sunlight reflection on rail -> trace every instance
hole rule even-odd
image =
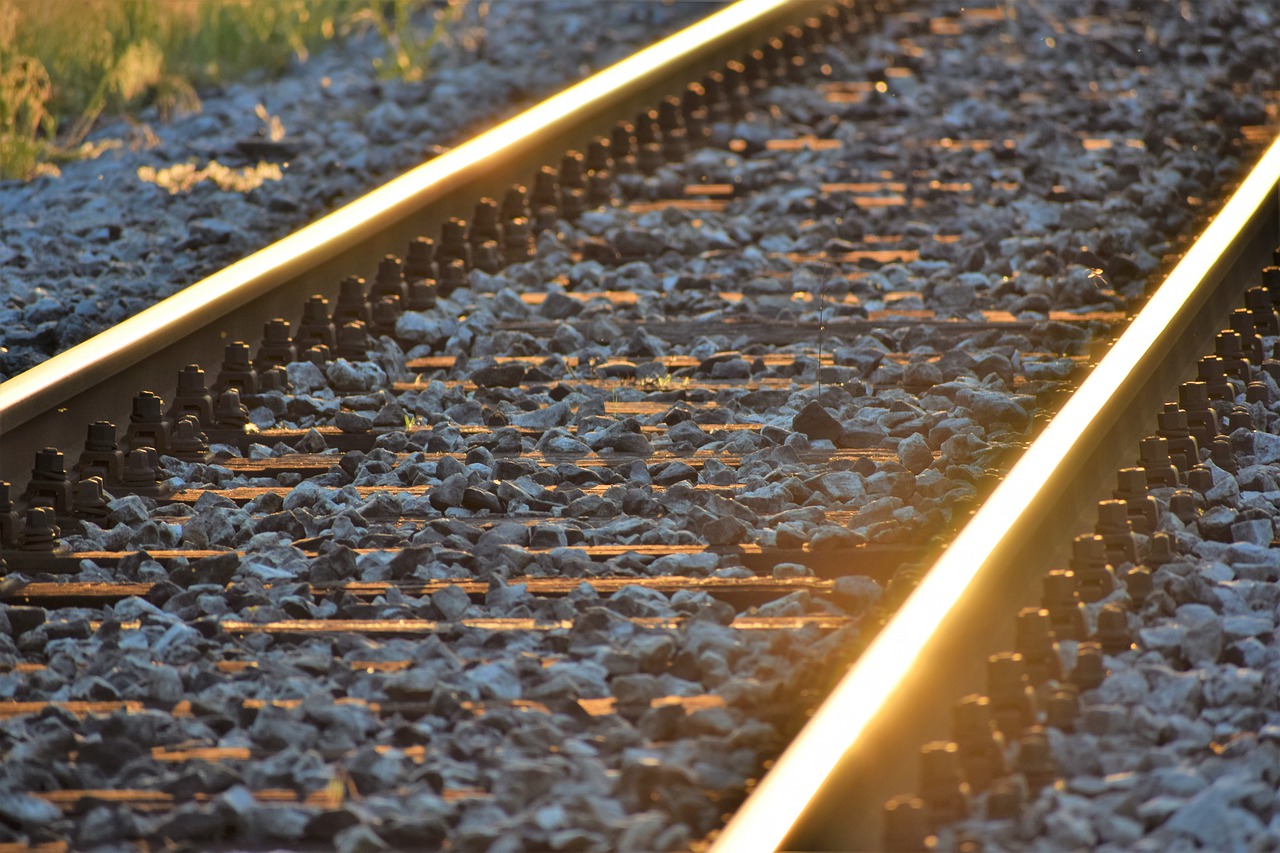
[[[1126,331],[1030,447],[847,674],[728,825],[712,849],[718,851],[773,850],[781,842],[844,754],[857,746],[870,721],[883,713],[930,638],[965,595],[973,594],[981,585],[983,570],[991,567],[998,544],[1051,480],[1072,447],[1076,446],[1095,414],[1111,404],[1130,370],[1149,349],[1235,239],[1238,230],[1276,190],[1280,164],[1280,143],[1276,141]]]

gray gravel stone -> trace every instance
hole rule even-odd
[[[510,113],[534,93],[553,91],[590,68],[610,64],[655,34],[704,11],[696,3],[648,11],[617,7],[604,18],[586,4],[560,6],[553,15],[526,3],[490,9],[482,23],[470,12],[430,49],[434,66],[424,84],[382,79],[376,64],[384,59],[387,47],[371,30],[292,65],[280,80],[225,83],[219,92],[202,92],[202,111],[161,124],[154,107],[142,111],[141,121],[106,120],[91,132],[90,141],[107,145],[100,157],[60,164],[61,176],[0,187],[0,208],[14,225],[0,234],[0,256],[11,269],[39,260],[40,276],[0,279],[6,306],[13,307],[7,351],[0,355],[0,378],[19,372],[289,232],[420,162],[425,148],[452,143],[472,122]],[[288,167],[248,192],[220,189],[207,180],[171,195],[139,178],[140,166],[158,171],[190,162],[202,169],[214,160],[234,170],[249,172],[257,162]],[[591,19],[590,33],[565,39],[564,20]],[[155,144],[130,144],[140,129]],[[27,203],[37,189],[42,203]],[[349,115],[363,116],[356,129]],[[58,300],[44,292],[57,287]]]
[[[517,426],[545,430],[555,427],[565,426],[569,421],[572,415],[571,407],[566,403],[562,401],[547,407],[516,416],[512,419],[512,423]]]
[[[810,402],[794,418],[791,428],[796,431],[802,433],[811,439],[838,442],[844,433],[844,428],[830,413],[817,402]]]
[[[1221,654],[1223,639],[1223,627],[1218,617],[1211,607],[1200,604],[1186,604],[1179,607],[1177,613],[1178,621],[1186,628],[1181,643],[1181,650],[1188,661],[1194,664],[1215,663]]]
[[[154,560],[127,566],[121,576],[155,578],[165,595],[110,611],[141,622],[117,640],[137,660],[73,680],[79,695],[130,695],[157,702],[196,691],[209,708],[173,739],[252,745],[270,753],[235,778],[219,776],[217,808],[181,809],[157,828],[193,840],[229,828],[271,837],[245,790],[272,787],[319,790],[341,776],[361,790],[322,835],[344,849],[685,849],[707,835],[782,740],[771,722],[745,719],[746,709],[771,708],[815,682],[814,662],[836,655],[852,631],[762,637],[729,628],[734,609],[702,592],[665,595],[633,586],[605,599],[585,584],[562,597],[531,596],[520,575],[753,577],[732,553],[626,554],[596,561],[570,543],[696,546],[754,542],[815,551],[926,536],[1006,446],[1027,437],[1036,400],[1027,389],[1070,375],[1075,362],[1039,352],[1082,352],[1077,328],[1046,313],[1119,298],[1102,295],[1081,252],[1131,255],[1130,293],[1157,264],[1136,254],[1173,237],[1183,198],[1229,172],[1227,140],[1162,138],[1207,126],[1189,118],[1195,95],[1148,100],[1149,84],[1131,69],[1192,45],[1197,92],[1231,91],[1203,114],[1217,116],[1249,99],[1214,75],[1224,61],[1262,78],[1265,63],[1236,48],[1241,36],[1188,40],[1178,10],[1145,9],[1142,28],[1108,5],[1089,26],[1122,28],[1100,55],[1079,31],[1024,14],[1000,24],[1019,44],[1044,45],[1051,29],[1062,48],[1010,75],[1004,50],[979,54],[936,43],[904,62],[898,39],[875,37],[823,57],[858,81],[889,63],[913,73],[889,78],[894,96],[868,104],[833,102],[808,83],[789,89],[778,110],[724,127],[747,143],[745,153],[699,152],[694,167],[665,166],[655,178],[632,177],[640,198],[695,180],[760,185],[760,194],[731,199],[723,211],[601,209],[538,237],[540,258],[493,275],[477,272],[438,311],[403,316],[398,326],[416,356],[450,353],[459,363],[393,400],[382,390],[399,377],[382,341],[371,360],[292,367],[300,391],[282,412],[263,404],[258,418],[393,427],[373,451],[336,457],[320,484],[299,485],[247,531],[232,506],[198,504],[190,535],[245,546],[227,578],[207,567],[171,576]],[[1215,469],[1212,514],[1191,525],[1165,520],[1183,558],[1155,572],[1149,623],[1133,624],[1141,650],[1106,657],[1112,676],[1084,696],[1077,742],[1050,734],[1060,765],[1080,774],[1040,797],[1006,844],[1070,848],[1157,841],[1198,844],[1198,798],[1215,789],[1241,848],[1270,816],[1274,762],[1242,738],[1271,719],[1258,699],[1275,691],[1271,642],[1278,599],[1260,591],[1277,573],[1255,512],[1270,515],[1275,477],[1260,462],[1236,478]],[[748,335],[675,343],[621,329],[672,312],[710,320],[731,312],[714,294],[728,280],[757,290],[764,312],[787,321],[908,307],[973,322],[987,309],[1019,313],[1034,329],[958,342],[927,323],[827,342],[837,364],[820,368],[809,340],[784,364],[761,359]],[[851,177],[865,151],[877,165],[907,137],[934,136],[999,140],[1019,134],[1016,149],[965,154],[932,147],[941,167],[974,183],[948,220],[960,233],[954,243],[932,240],[933,218],[913,209],[943,191],[913,186],[905,209],[846,210],[817,186]],[[238,641],[260,668],[232,675],[210,667],[219,618],[431,618],[453,623],[472,615],[569,620],[543,647],[524,633],[446,625],[447,641],[326,636],[324,642],[250,635]],[[386,81],[361,95],[359,128],[318,122],[297,153],[319,152],[343,193],[388,155],[369,141],[414,127],[424,140],[464,119],[409,87]],[[594,16],[556,21],[563,48],[509,73],[494,90],[451,66],[429,86],[430,98],[504,101],[575,59],[579,42],[609,38]],[[768,252],[841,253],[865,232],[905,235],[922,259],[826,273]],[[1013,104],[1025,79],[1097,80],[1100,92],[1084,109],[1067,97],[994,107],[975,96],[956,64],[994,71],[997,99]],[[883,594],[869,578],[838,578],[830,600],[803,590],[761,607],[762,614],[846,613],[858,620]],[[306,582],[391,579],[488,581],[482,605],[454,585],[424,597],[397,586],[373,599],[346,591],[315,595]],[[712,402],[681,391],[679,370],[651,360],[668,352],[696,359],[688,373],[727,381],[788,380],[789,390],[719,387]],[[49,678],[0,677],[0,689],[53,692],[68,642],[44,629],[17,652],[49,657]],[[178,528],[146,501],[119,505],[119,542],[161,541]],[[514,293],[555,281],[540,313],[562,321],[550,342],[500,327],[498,320],[535,318]],[[205,236],[243,246],[253,220],[231,203],[197,215],[232,224]],[[1149,152],[1118,143],[1103,157],[1077,144],[1085,123],[1149,143]],[[391,729],[331,697],[410,703]],[[789,154],[764,148],[778,134],[831,137],[842,147]],[[541,452],[574,454],[578,465],[513,464],[507,455],[535,439]],[[661,454],[680,446],[703,447],[701,467],[660,459],[597,459],[590,454]],[[239,714],[242,699],[310,696],[299,709]],[[636,306],[569,299],[557,287],[635,293]],[[1217,788],[1237,750],[1259,756],[1255,777]],[[668,695],[720,696],[727,706],[695,710],[650,702]],[[281,813],[280,838],[321,827],[299,809]],[[409,531],[414,555],[390,560],[375,549]],[[22,309],[57,322],[47,294],[23,294]],[[617,698],[619,713],[588,717],[577,699]],[[661,392],[665,414],[614,415]],[[491,358],[512,349],[548,362],[503,368]],[[627,614],[690,619],[679,627],[636,627]],[[67,725],[64,738],[91,758],[100,741]],[[969,204],[995,184],[1017,186],[997,205]],[[619,266],[615,257],[647,245],[664,256]],[[327,98],[372,87],[339,73]],[[489,788],[492,797],[443,800],[440,789]],[[60,628],[96,642],[87,611]],[[625,378],[606,395],[580,379],[594,374]],[[329,540],[313,560],[288,544],[303,538]],[[206,115],[205,135],[220,134],[235,114]],[[850,446],[888,452],[810,461]],[[411,660],[403,673],[349,663]],[[498,61],[519,51],[493,40],[484,50]],[[209,468],[220,484],[266,485]],[[780,564],[775,577],[807,577],[799,564]],[[396,496],[402,484],[428,489],[425,499]],[[534,525],[485,515],[531,512]],[[514,4],[500,13],[541,28]],[[407,414],[432,428],[398,432]],[[426,744],[421,765],[399,750]],[[305,439],[313,453],[325,449],[318,431]],[[990,33],[952,38],[989,46]],[[362,499],[352,484],[388,490]],[[137,737],[137,759],[153,744]]]
[[[899,459],[903,466],[914,473],[920,473],[933,463],[933,455],[923,436],[917,433],[905,437],[899,444],[897,450]]]

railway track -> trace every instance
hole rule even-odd
[[[922,57],[997,37],[1015,24],[1002,6],[936,19],[876,7],[742,3],[513,120],[107,334],[0,386],[10,511],[2,503],[8,643],[0,702],[13,804],[0,812],[14,842],[54,846],[116,842],[409,846],[667,849],[716,842],[726,849],[795,845],[880,845],[879,831],[831,802],[855,802],[869,814],[909,784],[883,769],[918,746],[996,640],[989,615],[1035,599],[1038,576],[1021,568],[1059,527],[1064,549],[1101,470],[1120,466],[1147,415],[1194,356],[1167,341],[1208,339],[1221,319],[1189,320],[1168,305],[1184,284],[1191,315],[1222,308],[1236,282],[1223,263],[1193,251],[1082,386],[1161,258],[1123,248],[1078,248],[1066,262],[984,235],[981,211],[1017,206],[1028,221],[1045,217],[1039,194],[1069,206],[1079,194],[1025,165],[1036,134],[1015,128],[1004,138],[903,137],[893,98],[914,96],[929,78]],[[1254,234],[1276,231],[1260,177],[1241,190]],[[1100,131],[1073,144],[1136,159],[1145,141]],[[996,248],[1019,256],[1023,279],[1056,286],[1004,286]],[[851,673],[757,788],[757,781],[863,649]],[[1103,418],[1070,419],[1090,402],[1126,401]],[[888,53],[871,73],[857,55],[868,48]],[[1047,417],[1071,395],[1065,427]],[[1255,263],[1261,243],[1252,242],[1236,263]],[[1028,103],[1060,94],[1048,80]],[[1003,470],[1040,436],[997,489]]]

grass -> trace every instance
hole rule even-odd
[[[433,28],[421,33],[416,23],[434,6],[431,0],[0,0],[0,178],[27,178],[39,173],[43,162],[76,156],[76,148],[103,114],[132,115],[153,106],[162,118],[199,109],[198,88],[256,71],[275,76],[293,62],[352,32],[376,30],[387,46],[385,56],[375,61],[381,75],[417,79],[425,73],[428,53],[440,34],[441,23],[457,12],[458,0],[452,0]]]

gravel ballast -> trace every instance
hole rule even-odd
[[[382,78],[373,64],[387,49],[375,35],[354,36],[293,66],[280,80],[236,82],[202,93],[201,112],[161,123],[153,111],[143,111],[139,122],[106,121],[86,139],[102,153],[98,157],[60,165],[62,175],[0,185],[0,382],[76,344],[352,200],[495,122],[719,7],[716,2],[616,2],[605,4],[557,1],[485,4],[483,21],[476,17],[481,4],[471,2],[432,50],[432,69],[421,83]]]
[[[1201,453],[1199,470],[1181,472],[1180,483],[1150,489],[1157,523],[1151,531],[1133,534],[1136,554],[1105,569],[1102,596],[1082,594],[1089,633],[1102,643],[1100,665],[1092,679],[1077,666],[1081,638],[1058,637],[1063,679],[1079,688],[1078,712],[1044,730],[1050,759],[1038,780],[1015,774],[997,795],[975,785],[969,819],[942,828],[939,847],[953,850],[966,840],[1001,850],[1274,850],[1280,843],[1274,800],[1280,724],[1274,693],[1278,652],[1274,633],[1280,596],[1280,552],[1275,548],[1280,451],[1278,395],[1270,359],[1250,365],[1247,380],[1233,379],[1229,393],[1211,403],[1222,437]],[[1261,335],[1263,350],[1271,354],[1280,337]],[[1036,685],[1042,701],[1056,686],[1050,682]],[[1021,737],[1016,729],[1003,731],[1011,746]],[[1010,750],[1010,767],[1018,767],[1017,747]]]
[[[821,555],[918,545],[956,523],[1033,431],[1195,216],[1176,202],[1188,194],[1208,199],[1241,162],[1237,126],[1264,118],[1265,74],[1247,75],[1213,44],[1191,57],[1170,38],[1151,44],[1117,7],[1080,34],[1044,5],[1013,20],[988,9],[949,23],[892,15],[882,32],[822,51],[831,78],[773,87],[757,96],[774,107],[708,116],[707,146],[647,172],[618,170],[616,203],[545,224],[533,260],[466,276],[430,310],[405,312],[360,355],[288,365],[289,390],[247,395],[243,421],[306,432],[295,443],[215,443],[212,463],[162,459],[173,487],[207,492],[188,502],[118,495],[66,542],[82,550],[236,549],[171,566],[142,553],[39,579],[152,583],[149,594],[98,607],[3,610],[0,701],[138,703],[84,716],[57,707],[0,720],[7,757],[0,775],[0,827],[10,840],[68,840],[86,849],[130,839],[296,846],[329,838],[340,851],[390,848],[684,850],[721,826],[866,635],[859,622],[880,620],[910,583],[844,575],[820,587]],[[1271,630],[1240,589],[1231,632],[1212,628],[1222,598],[1175,559],[1155,576],[1162,655],[1255,654]],[[1258,515],[1238,515],[1249,494],[1275,491],[1247,462],[1270,446],[1240,439],[1241,481],[1211,470],[1222,511],[1170,531],[1266,540]],[[102,801],[69,816],[33,792],[75,788],[173,791],[173,806],[151,813]],[[651,580],[749,581],[759,575],[798,584],[796,591],[752,608],[702,590],[659,591]],[[424,626],[419,637],[253,630],[266,622],[378,619]],[[1101,740],[1079,748],[1080,778],[1132,771],[1126,753]],[[1229,73],[1242,87],[1229,104],[1165,91]],[[1265,676],[1225,679],[1213,696],[1243,705],[1266,688]],[[1191,741],[1245,713],[1204,724],[1163,711],[1171,738]],[[269,473],[272,460],[301,451],[322,455],[321,474]],[[1121,711],[1088,716],[1099,737],[1126,734]],[[1042,825],[1078,832],[1069,815],[1009,831],[1020,844]],[[324,590],[340,582],[391,584],[374,596]],[[1214,567],[1247,546],[1198,544]],[[746,566],[747,548],[786,552],[766,568]],[[681,194],[697,184],[735,186],[732,198]],[[790,631],[742,627],[760,617],[804,623]],[[565,595],[535,592],[548,577],[574,581]],[[326,449],[325,426],[363,449]],[[284,789],[313,797],[267,804],[260,794]],[[1150,24],[1184,36],[1175,9]],[[489,619],[529,620],[518,630],[498,630]],[[1223,565],[1221,585],[1248,576]],[[629,581],[606,593],[590,581]],[[221,752],[172,757],[196,745]],[[585,547],[622,546],[600,559]],[[232,488],[269,490],[233,500]],[[1122,709],[1126,693],[1099,704]]]

